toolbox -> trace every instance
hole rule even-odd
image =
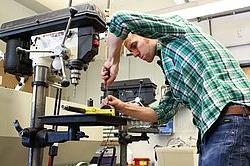
[[[141,103],[146,106],[156,101],[155,96],[156,96],[155,91],[157,87],[157,85],[152,82],[149,78],[144,78],[140,79],[132,79],[128,80],[114,81],[113,84],[109,85],[107,91],[104,87],[104,85],[102,82],[101,89],[104,93],[106,92],[109,94],[104,94],[104,96],[108,95],[112,95],[118,98],[124,102],[129,102],[134,101],[136,97],[142,98],[141,99]]]

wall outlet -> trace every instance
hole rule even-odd
[[[2,85],[2,76],[0,76],[0,85]]]

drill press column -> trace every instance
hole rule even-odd
[[[40,116],[44,116],[45,114],[46,94],[46,90],[48,87],[47,81],[48,67],[42,66],[37,66],[34,66],[34,73],[33,88],[32,101],[32,105],[30,127],[33,128],[43,128],[43,124],[41,122],[38,118]],[[40,166],[41,162],[42,164],[43,154],[43,149],[41,148],[30,148],[29,151],[29,158],[28,160],[29,166]]]

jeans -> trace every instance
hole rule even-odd
[[[250,166],[250,118],[237,115],[225,115],[217,121],[215,126],[212,127],[209,131],[204,137],[201,143],[199,159],[199,166]]]

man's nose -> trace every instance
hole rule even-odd
[[[140,52],[136,50],[131,53],[135,56],[133,57],[138,57],[140,53],[138,53]]]

